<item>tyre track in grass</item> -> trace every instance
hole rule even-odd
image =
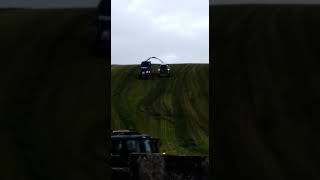
[[[204,126],[200,128],[200,124],[208,123],[208,91],[203,87],[208,87],[208,65],[192,65],[185,64],[181,65],[171,65],[172,73],[172,77],[168,78],[163,78],[153,77],[149,80],[138,80],[137,75],[138,71],[136,66],[127,66],[117,65],[112,67],[112,101],[114,114],[118,114],[123,113],[130,116],[130,123],[133,123],[132,127],[136,127],[140,131],[147,133],[160,138],[163,142],[161,148],[168,153],[204,154],[208,152],[208,133],[208,129],[203,130]],[[116,128],[128,128],[128,118],[115,115],[112,119],[113,124],[124,125]],[[197,149],[192,143],[193,142],[203,148]],[[195,100],[191,104],[190,95]],[[204,96],[203,98],[195,97],[200,94]],[[202,140],[196,140],[200,137],[207,137]],[[195,108],[199,104],[200,108]]]

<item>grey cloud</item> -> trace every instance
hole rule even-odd
[[[136,63],[151,56],[157,56],[172,63],[183,63],[187,62],[204,63],[208,63],[209,55],[209,29],[202,28],[206,20],[209,25],[208,16],[208,0],[183,0],[185,2],[168,0],[113,0],[112,3],[112,63],[117,64],[132,64]],[[97,7],[99,0],[31,0],[27,1],[23,0],[0,0],[0,7],[52,8],[61,7]],[[141,1],[141,5],[137,6],[137,11],[128,11],[128,7],[134,2],[138,2]],[[172,59],[165,59],[166,56],[177,57]],[[198,28],[191,28],[193,23]],[[188,31],[184,35],[182,31]],[[175,17],[180,17],[173,21]],[[201,20],[204,21],[201,25]],[[155,22],[159,23],[156,26]]]
[[[169,15],[179,16],[179,13],[186,14],[188,18],[193,18],[193,19],[181,19],[184,21],[184,25],[195,20],[194,18],[200,19],[204,17],[208,18],[208,5],[207,1],[199,1],[204,4],[192,5],[192,0],[186,1],[188,2],[179,8],[179,3],[166,0],[166,2],[160,0],[152,1],[150,0],[141,6],[143,9],[152,10],[149,15],[143,15],[143,12],[130,12],[126,10],[130,1],[123,1],[112,4],[112,64],[136,64],[145,59],[151,56],[156,56],[170,63],[208,63],[209,49],[209,29],[194,29],[195,33],[189,36],[180,34],[174,31],[163,31],[163,27],[159,27],[152,23],[152,18]],[[170,59],[166,59],[165,56],[175,56],[178,58]],[[196,10],[190,11],[194,6]]]

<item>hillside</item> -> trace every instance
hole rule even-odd
[[[105,166],[102,152],[106,145],[103,133],[108,125],[106,118],[106,106],[107,98],[105,94],[106,89],[105,64],[104,59],[96,58],[90,51],[90,40],[95,11],[90,9],[34,10],[6,9],[8,10],[0,10],[0,48],[1,52],[0,65],[0,117],[1,121],[0,130],[0,140],[1,144],[0,155],[0,166],[1,170],[0,179],[21,179],[25,180],[46,179],[107,179],[107,171]]]
[[[167,153],[176,154],[180,153],[187,154],[208,154],[208,141],[209,131],[208,127],[209,119],[209,104],[208,100],[209,92],[209,66],[206,64],[182,64],[178,65],[171,65],[172,77],[166,78],[162,78],[154,77],[149,80],[138,80],[138,65],[113,65],[111,72],[111,104],[112,120],[111,125],[113,129],[117,129],[132,128],[152,135],[160,139],[162,143],[161,150]]]
[[[320,118],[319,104],[320,100],[320,85],[319,81],[320,73],[320,48],[319,44],[320,40],[320,6],[302,5],[243,5],[239,6],[226,6],[210,7],[210,51],[214,56],[216,65],[213,70],[214,90],[214,120],[212,124],[213,134],[209,137],[214,137],[215,157],[214,165],[217,179],[275,179],[279,180],[296,179],[319,179],[320,146],[318,142],[319,138]]]

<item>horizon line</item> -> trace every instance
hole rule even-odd
[[[211,64],[209,62],[207,63],[167,63],[165,64],[172,65],[185,64]],[[113,65],[140,65],[140,63],[136,64],[110,64]],[[160,66],[160,63],[152,63],[155,64],[159,64]]]

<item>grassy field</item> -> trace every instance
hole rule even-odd
[[[258,5],[244,5],[240,6],[226,6],[210,7],[210,48],[216,64],[213,68],[213,74],[214,96],[214,121],[211,125],[213,134],[209,137],[214,141],[215,160],[213,164],[217,179],[275,179],[279,180],[292,179],[320,179],[319,163],[320,159],[319,131],[320,125],[320,113],[319,109],[320,95],[320,85],[319,81],[320,75],[320,48],[319,44],[320,40],[320,6]]]
[[[90,50],[90,36],[93,31],[92,27],[96,11],[89,9],[37,10],[8,10],[0,10],[0,51],[1,55],[0,62],[0,138],[1,146],[0,150],[1,170],[0,179],[17,179],[21,180],[48,179],[107,179],[108,168],[103,163],[103,155],[106,146],[105,142],[104,131],[109,126],[106,119],[107,101],[106,91],[105,60],[94,57]]]
[[[181,64],[177,65],[170,65],[172,77],[166,78],[162,78],[154,77],[149,80],[138,80],[138,65],[113,65],[111,72],[111,104],[112,120],[111,125],[113,129],[133,128],[161,139],[161,151],[173,154],[207,154],[209,146],[208,144],[209,132],[208,126],[209,122],[209,104],[208,100],[209,92],[209,66],[206,64]]]

